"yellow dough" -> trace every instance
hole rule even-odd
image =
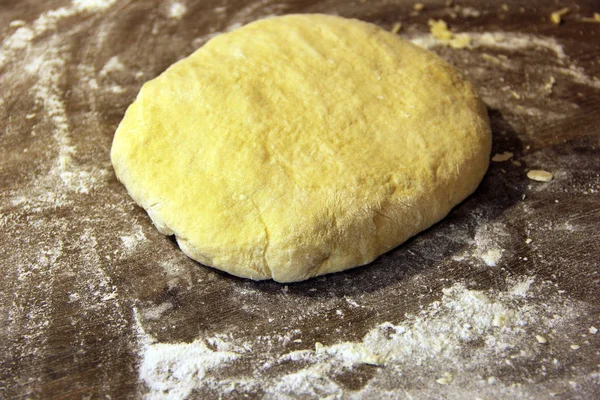
[[[450,210],[475,190],[488,166],[492,139],[486,109],[471,85],[453,68],[433,54],[371,24],[338,17],[314,14],[285,16],[261,20],[219,36],[142,87],[115,134],[111,156],[117,176],[163,234],[175,234],[181,249],[194,260],[242,277],[290,282],[364,265],[445,217]]]

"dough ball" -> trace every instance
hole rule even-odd
[[[486,109],[471,85],[458,72],[435,55],[373,25],[356,20],[316,14],[283,16],[261,20],[217,37],[146,84],[128,110],[115,135],[111,156],[118,179],[124,184],[134,200],[146,210],[161,233],[175,236],[183,252],[197,261],[241,277],[291,282],[367,264],[446,216],[450,210],[475,190],[489,165],[491,136]]]

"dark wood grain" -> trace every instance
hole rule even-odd
[[[413,2],[399,1],[184,1],[188,9],[181,19],[167,18],[167,2],[123,0],[102,10],[80,10],[48,21],[48,10],[74,10],[68,1],[5,1],[0,3],[0,35],[5,62],[0,62],[0,271],[0,398],[141,398],[150,391],[139,375],[142,347],[140,329],[159,343],[185,343],[226,333],[233,342],[253,342],[252,352],[219,373],[219,379],[277,379],[304,366],[289,362],[258,371],[257,366],[295,350],[313,349],[316,341],[326,345],[359,340],[379,323],[407,321],[443,297],[442,290],[461,282],[470,289],[490,293],[505,292],[516,279],[531,276],[540,288],[531,304],[567,304],[555,318],[569,322],[546,333],[554,339],[545,347],[535,347],[535,325],[523,327],[538,358],[491,359],[480,371],[481,376],[493,376],[505,386],[490,386],[499,398],[521,397],[600,398],[597,374],[600,336],[587,332],[592,325],[600,328],[600,200],[600,24],[581,22],[600,10],[598,1],[527,3],[508,1],[505,11],[500,3],[480,1],[428,2],[420,13],[413,10]],[[427,33],[427,20],[443,18],[455,32],[521,34],[525,41],[535,36],[562,46],[564,57],[542,45],[461,49],[436,46],[431,49],[459,68],[475,83],[488,106],[494,135],[493,153],[511,151],[520,164],[494,162],[477,192],[453,210],[446,219],[365,267],[291,285],[241,280],[186,259],[172,239],[160,235],[115,177],[108,158],[114,131],[142,84],[203,44],[211,34],[268,15],[292,12],[326,12],[364,19],[389,30],[396,21],[404,25],[400,34],[410,39]],[[343,391],[345,399],[369,385],[398,398],[411,393],[423,398],[453,397],[457,391],[415,392],[438,372],[423,370],[421,375],[395,375],[388,369],[364,364],[329,376]],[[477,235],[489,227],[494,243],[504,251],[498,267],[487,267],[478,255]],[[267,389],[262,385],[228,392],[227,398],[262,397]],[[555,173],[551,183],[534,182],[526,178],[526,169],[545,169]],[[24,28],[40,30],[24,44],[14,44],[19,24],[8,25],[22,19]],[[215,398],[225,393],[207,385],[191,393],[193,398]],[[560,26],[549,23],[549,14],[565,6],[571,9]],[[293,331],[292,341],[259,342],[256,337],[280,338]],[[170,309],[152,318],[147,311],[168,302]],[[476,351],[483,343],[471,343],[464,351]],[[569,343],[582,343],[579,351],[570,350]],[[108,63],[116,55],[123,68]],[[556,81],[547,92],[543,87],[552,78]],[[478,16],[463,12],[470,6]],[[489,392],[471,394],[491,398]]]

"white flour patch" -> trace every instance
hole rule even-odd
[[[103,269],[103,262],[98,253],[98,242],[92,229],[86,228],[77,243],[78,248],[82,249],[85,259],[86,268],[80,273],[87,278],[80,281],[85,282],[85,286],[79,288],[79,298],[86,303],[85,312],[96,312],[110,306],[105,305],[104,302],[114,301],[118,301],[118,291],[111,278]]]
[[[113,85],[109,87],[109,91],[115,94],[121,94],[127,91],[126,90],[126,89],[121,86],[117,85]]]
[[[64,73],[66,62],[65,55],[68,50],[63,48],[57,39],[51,39],[49,48],[42,54],[34,58],[32,62],[25,66],[25,71],[38,77],[37,83],[33,86],[32,90],[35,94],[36,101],[42,108],[54,127],[52,135],[58,147],[58,154],[53,168],[50,175],[58,176],[63,185],[69,190],[79,193],[88,193],[91,187],[99,179],[90,172],[80,168],[72,163],[76,148],[71,142],[69,121],[63,97],[63,89],[59,86]]]
[[[498,265],[498,263],[501,259],[503,250],[498,248],[494,248],[486,251],[481,255],[481,259],[485,262],[485,264],[491,267],[494,267]]]
[[[30,90],[35,100],[35,113],[29,113],[26,119],[36,118],[49,128],[42,131],[48,135],[40,136],[40,140],[47,140],[47,158],[54,160],[49,173],[37,178],[31,188],[23,188],[27,193],[28,200],[24,207],[30,209],[41,206],[36,203],[52,202],[57,205],[66,204],[68,192],[87,194],[108,174],[107,170],[92,166],[82,167],[73,160],[77,150],[72,138],[72,128],[65,102],[66,67],[70,60],[70,43],[64,40],[63,35],[56,32],[61,22],[80,13],[95,12],[106,9],[116,2],[112,1],[76,1],[71,5],[42,13],[35,21],[19,28],[0,45],[0,67],[7,66],[7,74],[18,75],[24,72],[34,78],[34,83]],[[86,81],[90,88],[99,86],[95,80]],[[36,135],[40,132],[35,124],[31,129],[31,135]],[[13,193],[18,198],[22,192]],[[120,93],[122,88],[116,88]]]
[[[241,357],[249,349],[229,344],[219,337],[205,339],[198,339],[190,343],[159,343],[150,335],[145,332],[140,322],[137,310],[133,309],[137,328],[138,341],[141,351],[141,362],[139,368],[139,377],[146,385],[149,391],[146,397],[150,399],[158,399],[185,398],[194,390],[218,381],[218,377],[211,377],[208,375],[226,366],[231,362]]]
[[[323,398],[325,395],[327,399],[340,399],[343,395],[343,388],[337,383],[328,377],[332,367],[328,364],[317,364],[294,373],[286,375],[267,389],[265,399],[293,399],[305,396],[309,398]]]
[[[170,260],[166,260],[159,263],[159,264],[164,270],[166,274],[167,280],[167,284],[169,288],[181,286],[185,286],[191,288],[194,284],[191,273],[186,264],[181,262],[181,259],[173,255]]]
[[[478,227],[475,234],[474,241],[475,248],[473,255],[483,261],[488,266],[493,267],[498,266],[504,252],[505,251],[501,244],[503,242],[508,238],[508,235],[501,224],[495,223],[497,224],[483,225]]]
[[[140,226],[136,225],[134,233],[130,235],[126,235],[120,236],[122,242],[126,249],[131,250],[135,249],[141,242],[147,240],[147,239]]]
[[[88,11],[92,12],[105,10],[115,4],[119,0],[73,0],[73,5],[76,11]]]
[[[176,19],[180,19],[185,15],[187,11],[187,7],[182,3],[178,2],[173,2],[168,6],[168,10],[167,14],[169,18]]]
[[[62,7],[54,10],[50,10],[41,14],[36,20],[31,23],[29,27],[23,26],[18,29],[11,35],[6,38],[0,46],[0,69],[8,62],[18,56],[19,53],[29,48],[32,42],[39,37],[46,34],[51,31],[56,30],[57,26],[62,20],[76,15],[81,13],[101,11],[107,9],[118,1],[116,0],[74,0],[71,6]]]
[[[26,22],[23,20],[14,20],[9,23],[9,27],[14,28],[16,28],[21,27],[26,25]]]
[[[474,33],[467,33],[471,39],[471,48],[479,48],[481,47],[508,50],[527,50],[533,48],[543,48],[553,52],[560,59],[566,58],[564,48],[555,38],[544,36],[545,37],[525,34],[502,32],[496,32]]]
[[[567,58],[563,46],[555,39],[551,37],[544,37],[519,33],[499,32],[487,32],[483,33],[475,32],[461,32],[461,34],[467,35],[470,39],[470,44],[466,47],[471,49],[484,48],[489,48],[505,50],[520,50],[537,49],[542,48],[554,52],[559,59]],[[408,37],[411,42],[424,48],[429,49],[439,46],[445,46],[445,44],[439,41],[430,34],[420,34]]]
[[[74,147],[71,145],[69,135],[69,124],[64,103],[61,96],[63,91],[59,89],[58,85],[63,73],[66,62],[61,55],[59,51],[59,43],[54,42],[50,48],[43,54],[34,59],[33,62],[25,66],[25,70],[30,74],[39,76],[39,82],[32,88],[36,95],[36,100],[41,103],[46,113],[50,118],[54,124],[55,130],[53,135],[59,146],[59,150],[58,165],[61,172],[66,172],[71,164],[71,157],[74,152]]]
[[[254,342],[238,344],[232,336],[224,336],[180,344],[158,344],[144,332],[139,320],[141,355],[140,376],[151,390],[150,398],[162,398],[168,396],[184,397],[193,390],[212,389],[228,394],[234,386],[241,393],[259,388],[265,393],[265,398],[295,398],[299,396],[339,398],[348,393],[346,389],[335,377],[364,365],[378,367],[378,383],[402,375],[406,380],[394,381],[395,388],[409,395],[418,397],[421,390],[427,389],[426,393],[434,393],[442,384],[459,397],[479,390],[512,393],[513,388],[491,378],[509,364],[539,360],[544,349],[535,340],[535,332],[555,332],[569,326],[569,321],[577,316],[579,304],[558,295],[556,290],[530,277],[508,280],[509,287],[506,291],[469,289],[462,283],[457,283],[443,290],[441,300],[433,302],[416,315],[399,316],[401,323],[386,322],[375,325],[359,342],[343,342],[329,345],[306,343],[308,348],[282,354],[268,352],[262,355],[266,361],[255,365],[249,374],[252,378],[215,380],[224,365],[234,365],[248,356],[248,352],[270,342],[264,337],[253,338]],[[294,371],[282,375],[270,374],[269,370],[291,363],[298,366]],[[423,387],[403,386],[402,381],[411,382],[418,378]],[[367,384],[355,396],[366,395],[375,389]]]
[[[515,296],[526,297],[528,296],[531,286],[534,282],[534,277],[529,277],[519,281],[514,281],[509,293]]]
[[[482,374],[493,376],[494,370],[505,368],[503,363],[492,365],[489,360],[503,360],[508,354],[512,354],[509,365],[518,360],[538,360],[540,349],[533,346],[530,330],[550,330],[567,323],[573,316],[574,305],[555,296],[552,302],[538,304],[526,301],[524,297],[536,295],[530,291],[534,279],[515,280],[507,292],[469,290],[461,283],[444,290],[442,300],[431,304],[418,315],[407,316],[403,322],[396,324],[386,322],[378,325],[368,333],[361,342],[346,342],[329,346],[317,345],[316,349],[302,352],[302,360],[310,362],[307,367],[268,384],[266,392],[276,397],[280,394],[291,396],[298,394],[339,397],[344,393],[344,387],[331,378],[344,371],[350,371],[358,365],[380,365],[379,376],[386,373],[404,378],[394,383],[395,390],[403,392],[408,398],[425,393],[430,395],[444,385],[459,398],[482,390],[497,394],[500,389],[505,393],[512,393],[513,389]],[[420,387],[403,386],[402,382],[417,379],[421,382]],[[375,389],[367,384],[356,396],[366,395]],[[283,356],[277,361],[282,361],[289,357]],[[372,393],[381,393],[381,387]],[[474,348],[471,343],[481,343]]]
[[[473,7],[467,7],[461,7],[459,11],[461,16],[464,18],[477,18],[481,16],[481,12]]]
[[[4,41],[3,46],[4,50],[18,50],[26,48],[27,46],[35,36],[34,32],[30,28],[24,27],[18,29],[10,36]]]
[[[482,263],[490,267],[501,266],[501,260],[504,254],[509,250],[504,248],[505,244],[510,242],[510,236],[506,231],[503,225],[499,223],[486,224],[478,225],[473,238],[465,237],[461,237],[459,240],[463,241],[470,247],[462,252],[453,256],[453,259],[460,262],[467,261],[477,264]]]
[[[600,78],[596,77],[590,77],[586,74],[582,68],[571,64],[568,68],[561,68],[557,69],[557,72],[571,79],[577,83],[593,87],[600,90]]]
[[[173,304],[169,302],[165,302],[156,306],[147,308],[142,310],[142,315],[145,320],[158,320],[166,312],[173,308]]]
[[[114,56],[110,58],[99,72],[98,75],[101,77],[105,77],[110,74],[115,72],[124,71],[125,67],[120,60],[118,56]]]

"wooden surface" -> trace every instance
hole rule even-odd
[[[181,1],[182,8],[165,1],[29,1],[1,1],[0,6],[0,235],[0,398],[218,398],[294,397],[369,398],[596,398],[600,397],[600,332],[600,278],[599,274],[600,174],[600,24],[581,21],[600,10],[599,1],[507,3],[477,1],[427,2],[419,12],[407,1]],[[494,135],[493,153],[514,152],[512,160],[492,164],[479,190],[440,223],[365,267],[292,285],[238,279],[199,265],[184,256],[172,239],[160,235],[116,180],[109,161],[110,144],[117,125],[142,84],[220,32],[268,15],[294,12],[323,12],[364,19],[387,29],[401,21],[400,35],[428,47],[459,68],[475,83],[489,109]],[[428,33],[428,19],[444,19],[453,31],[469,33],[471,48],[454,49],[435,41]],[[387,356],[376,360],[334,346],[343,342],[360,343],[372,353],[382,341],[389,344]],[[555,174],[551,183],[528,180],[527,169],[544,169]],[[561,25],[549,23],[550,12],[569,7]],[[367,340],[391,329],[374,347]]]

